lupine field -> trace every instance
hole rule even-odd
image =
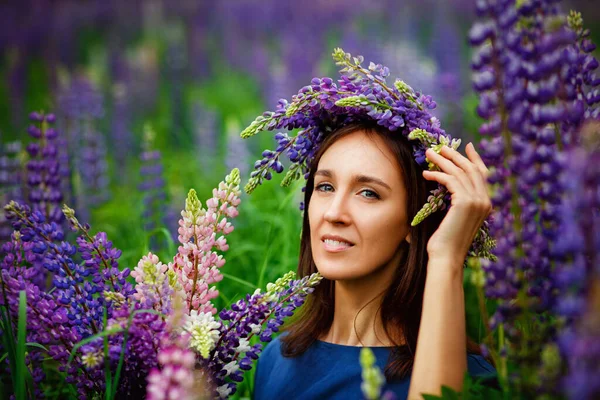
[[[596,43],[600,43],[600,4],[595,0],[318,0],[299,2],[267,0],[205,1],[162,0],[6,1],[0,4],[0,290],[0,397],[20,399],[173,399],[252,398],[256,359],[319,283],[321,276],[296,277],[302,219],[303,177],[321,133],[307,128],[305,110],[327,112],[366,112],[381,125],[408,135],[426,149],[444,142],[446,133],[467,143],[472,140],[490,170],[489,181],[494,210],[464,266],[467,334],[482,345],[482,354],[494,361],[497,374],[486,382],[466,377],[462,394],[444,388],[443,399],[600,399],[600,72]],[[382,377],[367,349],[361,353],[364,399],[392,398],[380,390]],[[424,210],[433,213],[446,192],[436,190]],[[366,85],[386,83],[392,89],[369,91]],[[426,115],[432,126],[410,124]],[[390,118],[392,107],[403,116]]]

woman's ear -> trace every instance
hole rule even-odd
[[[406,236],[405,241],[410,244],[411,242],[411,237],[410,233]]]

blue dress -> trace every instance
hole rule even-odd
[[[255,377],[253,399],[258,400],[282,399],[287,400],[297,399],[306,400],[315,399],[322,400],[327,399],[360,400],[364,399],[360,387],[362,381],[359,357],[361,347],[334,344],[317,340],[310,346],[308,350],[298,357],[286,358],[281,355],[281,341],[276,337],[272,342],[268,344],[259,357]],[[494,374],[496,370],[481,356],[473,354],[467,354],[468,370],[472,377]],[[389,390],[393,391],[399,400],[407,398],[410,381],[410,377],[384,385],[382,394]],[[372,347],[378,366],[383,373],[392,347]]]

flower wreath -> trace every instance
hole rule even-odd
[[[302,176],[307,179],[311,162],[326,135],[351,122],[372,120],[391,131],[398,131],[411,141],[416,162],[424,169],[440,170],[424,156],[426,149],[431,148],[438,153],[444,145],[457,149],[461,139],[452,139],[440,126],[440,121],[428,112],[437,106],[431,96],[416,92],[402,80],[397,79],[392,88],[385,83],[390,69],[380,64],[370,63],[368,69],[361,65],[365,59],[361,56],[355,57],[337,47],[332,54],[336,64],[343,67],[337,85],[330,77],[314,78],[310,85],[303,87],[290,101],[280,98],[275,111],[266,111],[241,132],[241,138],[248,138],[264,130],[270,131],[282,129],[300,129],[295,137],[279,131],[275,136],[278,145],[275,150],[266,150],[262,153],[263,159],[256,161],[251,177],[245,188],[246,193],[250,193],[265,180],[272,179],[272,170],[278,173],[283,172],[285,166],[278,160],[282,154],[286,155],[291,163],[281,185],[285,187]],[[414,226],[436,211],[445,209],[450,206],[450,194],[442,184],[430,194],[427,202],[410,223]],[[468,253],[471,256],[496,259],[491,252],[496,242],[489,236],[487,220],[479,230]]]

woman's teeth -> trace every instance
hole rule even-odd
[[[347,247],[351,246],[349,243],[345,242],[337,241],[335,240],[325,239],[324,242],[329,245],[332,246],[340,246]]]

